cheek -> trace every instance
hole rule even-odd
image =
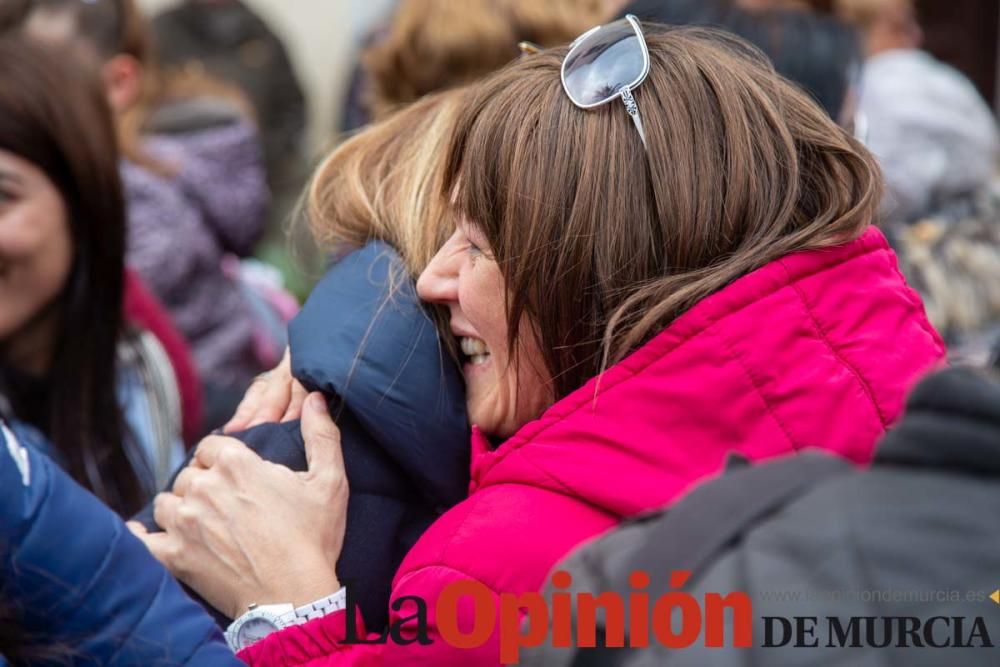
[[[551,383],[544,359],[534,336],[526,325],[522,330],[518,349],[519,369],[517,381],[518,392],[517,399],[518,405],[517,409],[522,422],[537,416],[552,404],[553,398]]]
[[[476,331],[488,344],[492,355],[506,357],[507,341],[507,324],[505,308],[505,289],[502,277],[496,264],[482,258],[477,264],[468,266],[460,273],[458,287],[458,299],[460,308]]]
[[[509,437],[551,405],[551,390],[542,356],[527,324],[523,325],[519,335],[516,364],[510,362],[508,354],[508,331],[503,278],[495,264],[491,262],[485,265],[476,265],[462,275],[459,284],[459,301],[463,314],[490,348],[492,361],[489,366],[489,373],[478,374],[468,383],[470,419],[493,436]]]
[[[63,290],[71,271],[73,258],[73,245],[61,205],[50,205],[21,206],[0,218],[0,336],[6,338],[56,299]]]
[[[513,435],[527,423],[539,417],[552,403],[551,390],[542,358],[533,344],[525,342],[530,340],[528,332],[524,330],[517,349],[517,363],[508,363],[506,351],[497,359],[494,368],[496,375],[492,377],[491,391],[485,396],[480,396],[478,415],[484,419],[479,425],[492,434],[505,438]]]

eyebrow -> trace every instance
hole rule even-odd
[[[0,167],[0,182],[8,181],[17,184],[23,184],[23,180],[19,176],[12,172],[5,171]]]

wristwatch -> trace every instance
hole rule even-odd
[[[346,608],[346,592],[342,587],[336,593],[296,609],[292,604],[259,605],[251,604],[247,613],[237,619],[230,625],[225,634],[227,642],[234,653],[243,650],[273,633],[294,625],[298,625]]]

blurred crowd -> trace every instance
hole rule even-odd
[[[397,602],[408,595],[434,600],[448,583],[471,577],[494,594],[542,591],[548,571],[575,547],[636,515],[672,505],[739,457],[758,462],[811,448],[881,473],[1000,470],[992,369],[1000,368],[1000,136],[995,111],[965,73],[925,51],[919,1],[892,0],[397,0],[353,56],[333,147],[313,166],[318,147],[307,146],[307,97],[279,34],[242,0],[182,0],[156,16],[144,15],[135,0],[0,0],[0,414],[10,459],[0,472],[0,664],[70,664],[86,654],[97,664],[237,664],[346,664],[497,664],[498,637],[462,654],[440,640],[428,649]],[[269,240],[306,236],[324,277],[304,288],[286,280],[297,254],[265,252]],[[374,648],[344,641],[343,584],[358,603],[361,632],[401,627],[409,640]],[[931,547],[996,531],[994,501],[959,533],[913,522]],[[928,575],[925,558],[910,569],[901,540],[851,544],[894,561],[910,583]],[[603,568],[619,567],[615,554],[648,541],[638,536],[595,546]],[[854,477],[817,509],[877,494]],[[926,495],[928,487],[901,482],[884,516]],[[971,484],[940,492],[956,507],[981,501]],[[278,603],[266,630],[254,635],[245,614]],[[767,485],[737,472],[720,479],[755,496]],[[976,552],[965,571],[976,583],[989,557]],[[873,518],[856,511],[841,517],[864,534]],[[808,458],[782,475],[811,479]],[[982,413],[972,426],[957,419],[972,404]],[[183,629],[162,639],[171,619],[185,619]],[[542,648],[536,664],[561,664]],[[923,431],[924,410],[942,423]],[[581,575],[597,561],[568,564]],[[678,519],[674,531],[699,532]]]

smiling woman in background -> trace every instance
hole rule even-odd
[[[118,512],[130,515],[155,489],[155,474],[180,461],[179,420],[169,424],[170,402],[176,403],[176,388],[161,349],[145,334],[126,326],[123,316],[125,217],[114,130],[99,82],[24,40],[4,36],[0,61],[0,401],[4,417],[14,417],[42,432],[55,447],[48,453],[78,481]]]

